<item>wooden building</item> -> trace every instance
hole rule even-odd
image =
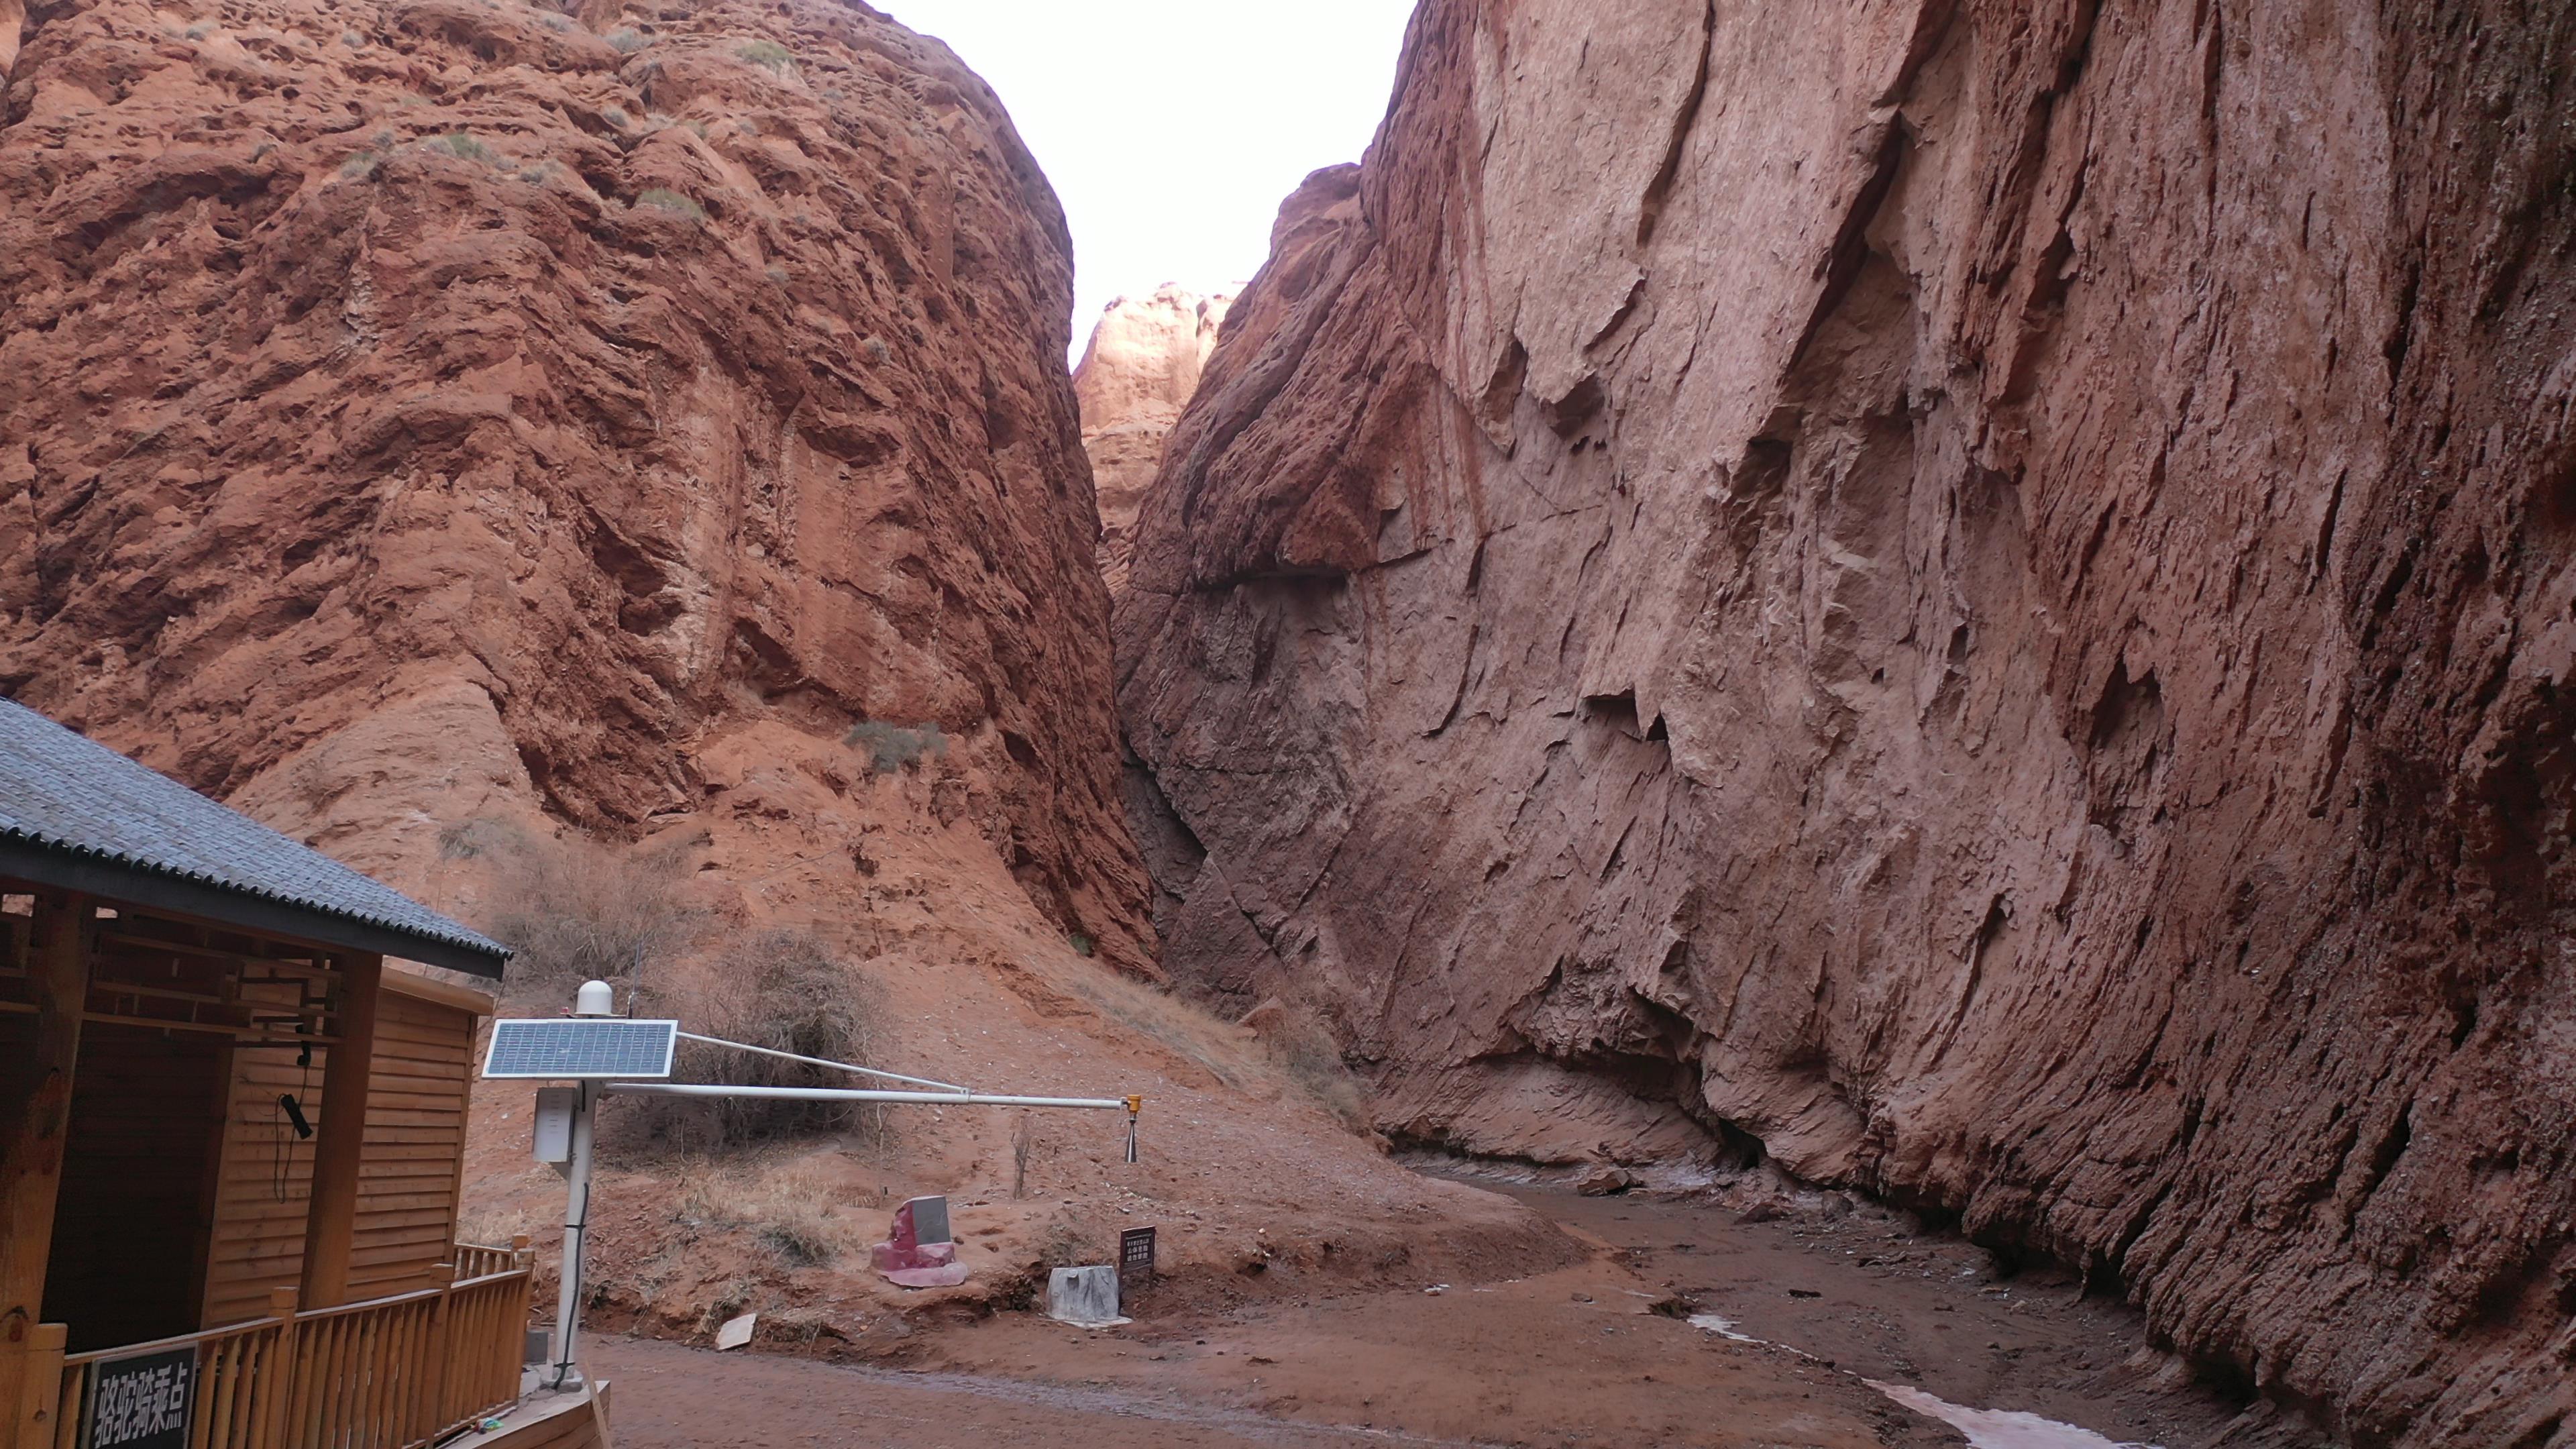
[[[171,1446],[201,1449],[393,1449],[425,1443],[518,1401],[530,1274],[524,1245],[455,1243],[469,1083],[489,995],[433,980],[388,958],[499,980],[507,949],[383,886],[32,712],[0,699],[0,1449]]]

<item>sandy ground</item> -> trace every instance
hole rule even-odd
[[[1910,1233],[1898,1215],[1824,1194],[1798,1194],[1751,1213],[1713,1202],[1579,1197],[1558,1187],[1503,1185],[1580,1246],[1573,1262],[1481,1282],[1414,1282],[1400,1273],[1373,1291],[1337,1289],[1225,1303],[1199,1288],[1165,1284],[1131,1296],[1132,1325],[1089,1332],[1013,1311],[946,1326],[915,1340],[904,1371],[608,1337],[597,1342],[595,1365],[615,1380],[619,1441],[627,1449],[726,1443],[751,1449],[809,1445],[1315,1445],[1395,1443],[1555,1446],[2031,1446],[2301,1444],[2273,1428],[2248,1438],[2236,1406],[2194,1386],[2170,1360],[2145,1347],[2135,1313],[2044,1273],[2007,1274],[1985,1251],[1942,1235]],[[2034,1417],[1990,1416],[1972,1440],[1873,1386]]]

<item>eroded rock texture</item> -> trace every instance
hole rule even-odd
[[[2377,1444],[2576,1444],[2576,949],[2568,946],[2576,539],[2576,23],[2564,7],[2005,3],[1761,7],[1680,0],[1427,0],[1414,20],[1392,110],[1363,168],[1318,173],[1291,201],[1142,510],[1118,615],[1120,698],[1170,967],[1245,999],[1276,990],[1319,999],[1381,1076],[1387,1127],[1538,1158],[1714,1156],[1754,1138],[1787,1169],[1958,1212],[1980,1237],[2047,1250],[2138,1296],[2167,1340]]]
[[[620,835],[698,808],[713,792],[699,762],[723,735],[768,720],[832,741],[860,720],[942,727],[943,819],[971,816],[1043,910],[1130,965],[1149,970],[1141,870],[1121,824],[1090,486],[1063,359],[1071,268],[1059,208],[990,91],[947,52],[862,7],[815,0],[548,8],[501,0],[250,0],[218,6],[36,0],[0,115],[0,512],[0,689],[214,793],[314,827],[364,833],[359,860],[411,880],[426,843],[405,836],[524,794],[578,826]]]
[[[1073,373],[1081,419],[1083,444],[1092,466],[1102,529],[1099,553],[1105,577],[1114,585],[1124,576],[1126,553],[1136,509],[1159,466],[1167,438],[1196,387],[1233,296],[1224,292],[1203,295],[1168,283],[1146,297],[1119,297],[1104,310]]]

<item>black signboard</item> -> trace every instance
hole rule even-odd
[[[196,1383],[197,1349],[189,1346],[94,1363],[81,1440],[84,1449],[186,1449]]]
[[[1122,1284],[1131,1279],[1149,1278],[1155,1274],[1156,1229],[1151,1226],[1124,1230],[1121,1234],[1119,1266]]]

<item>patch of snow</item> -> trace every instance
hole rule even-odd
[[[1917,1388],[1864,1379],[1867,1384],[1903,1407],[1957,1427],[1968,1439],[1971,1449],[2158,1449],[2158,1446],[2113,1441],[2093,1431],[2021,1411],[1979,1409],[1953,1404]]]
[[[1734,1322],[1718,1314],[1703,1312],[1690,1315],[1686,1321],[1691,1325],[1735,1341],[1749,1343],[1763,1343],[1767,1341],[1738,1332]]]

